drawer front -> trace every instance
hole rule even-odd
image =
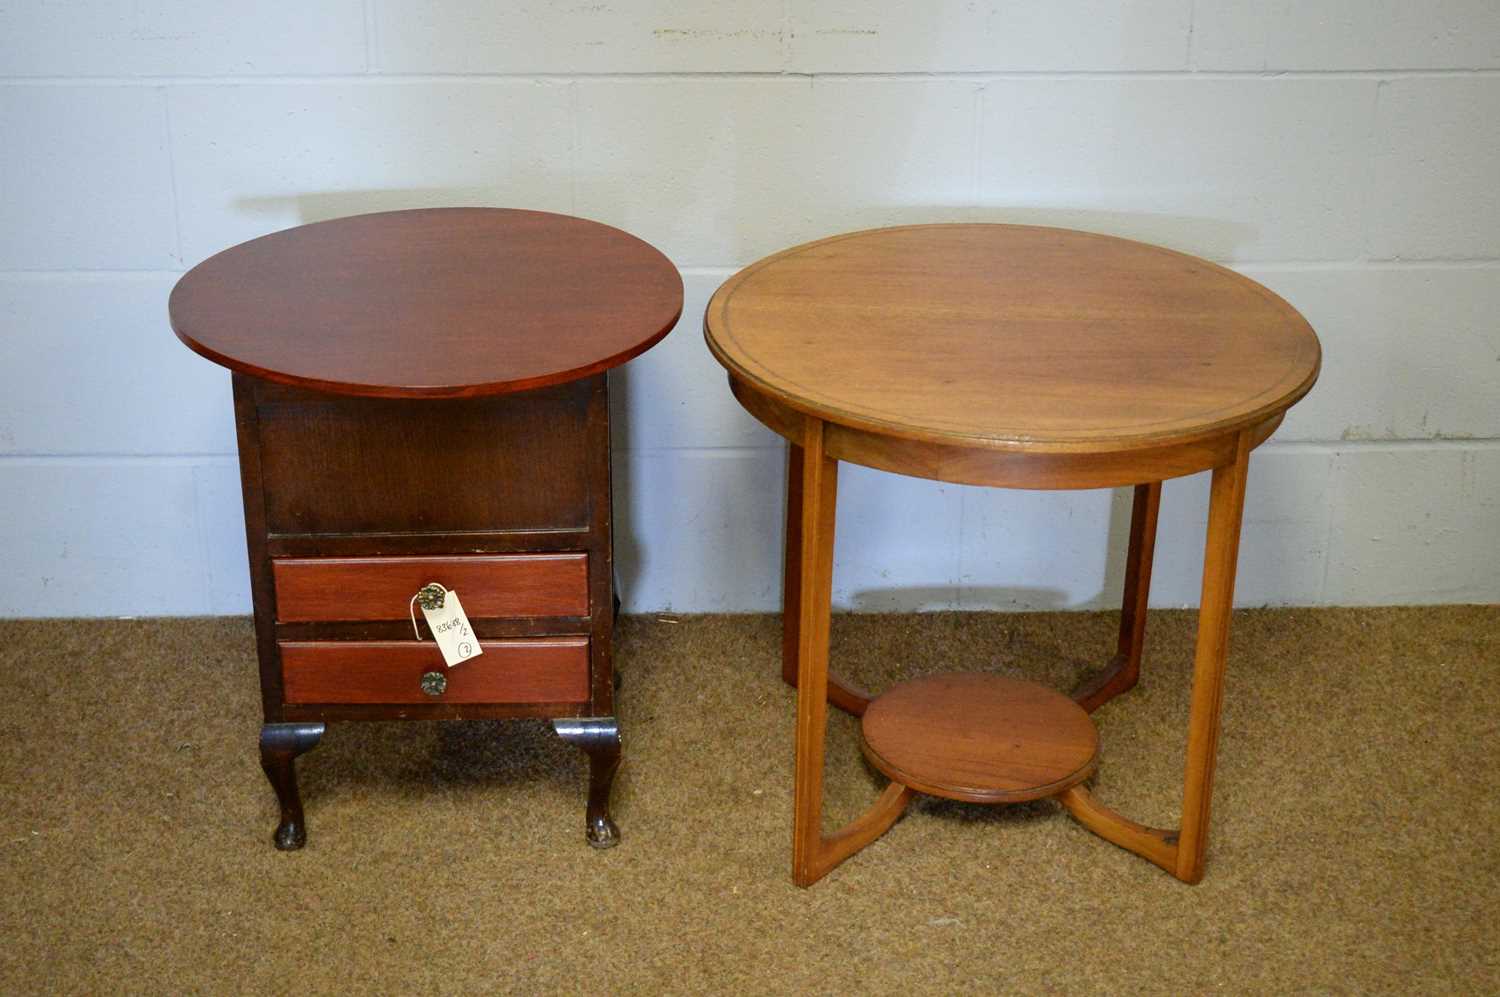
[[[457,592],[466,614],[471,618],[583,616],[589,615],[587,553],[566,554],[378,557],[350,557],[275,558],[272,562],[279,622],[376,621],[408,619],[412,598],[422,586],[432,581]]]
[[[587,637],[481,641],[482,655],[447,670],[435,643],[423,641],[359,642],[280,642],[284,700],[288,704],[582,703],[589,699],[589,661]],[[425,694],[420,681],[426,672],[441,672],[447,687],[438,695]]]

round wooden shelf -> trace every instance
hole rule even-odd
[[[1066,696],[1033,682],[984,673],[942,673],[899,683],[870,704],[862,720],[863,748],[869,762],[894,781],[926,794],[979,803],[1019,802],[1053,796],[1088,778],[1098,765],[1098,734],[1086,711]]]
[[[207,358],[241,373],[312,390],[364,396],[419,398],[470,397],[540,388],[596,374],[646,351],[674,327],[682,307],[682,281],[673,264],[655,248],[623,231],[596,222],[547,212],[484,208],[441,208],[368,214],[305,225],[248,241],[205,260],[182,277],[170,295],[169,310],[173,329],[185,344]]]

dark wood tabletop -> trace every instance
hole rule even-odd
[[[1293,307],[1254,281],[1201,259],[1137,242],[1065,229],[991,224],[944,224],[868,230],[794,247],[752,265],[722,285],[707,309],[705,328],[709,347],[735,378],[780,403],[827,422],[909,440],[1032,453],[1101,453],[1179,444],[1258,424],[1296,402],[1314,383],[1320,366],[1319,340]]]
[[[583,219],[543,212],[485,208],[443,208],[369,214],[311,224],[268,235],[221,252],[190,270],[173,289],[169,306],[172,327],[187,347],[233,370],[297,387],[352,395],[431,398],[480,396],[543,387],[587,376],[627,361],[655,344],[674,326],[682,307],[682,281],[671,261],[650,245],[618,229]]]

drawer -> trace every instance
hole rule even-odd
[[[587,637],[547,638],[481,641],[483,655],[446,670],[436,644],[427,641],[317,642],[280,642],[284,701],[290,704],[547,703],[583,703],[589,699],[589,642]],[[436,697],[423,693],[420,683],[424,672],[442,672],[447,682],[445,691]]]
[[[587,553],[447,556],[274,558],[272,562],[278,621],[287,622],[407,620],[412,598],[423,585],[434,581],[458,593],[466,615],[474,618],[585,616],[589,613]]]

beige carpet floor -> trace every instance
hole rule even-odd
[[[300,765],[311,837],[301,853],[273,851],[274,801],[255,757],[258,702],[250,624],[246,619],[0,622],[0,753],[4,814],[0,851],[0,993],[26,993],[1278,993],[1494,993],[1500,990],[1500,606],[1408,609],[1239,612],[1234,625],[1208,869],[1203,884],[1190,888],[1084,830],[1050,801],[995,809],[922,798],[885,837],[806,891],[789,883],[793,693],[779,681],[777,617],[626,618],[618,635],[627,757],[614,793],[622,846],[596,853],[582,839],[585,762],[540,722],[336,725]],[[839,616],[833,657],[851,677],[875,687],[924,671],[969,667],[1025,675],[1066,689],[1113,647],[1113,614]],[[1161,611],[1152,615],[1143,685],[1098,712],[1104,760],[1092,788],[1103,801],[1144,822],[1173,824],[1179,802],[1193,615]],[[829,823],[853,817],[882,785],[859,755],[856,722],[836,714],[829,731]]]

